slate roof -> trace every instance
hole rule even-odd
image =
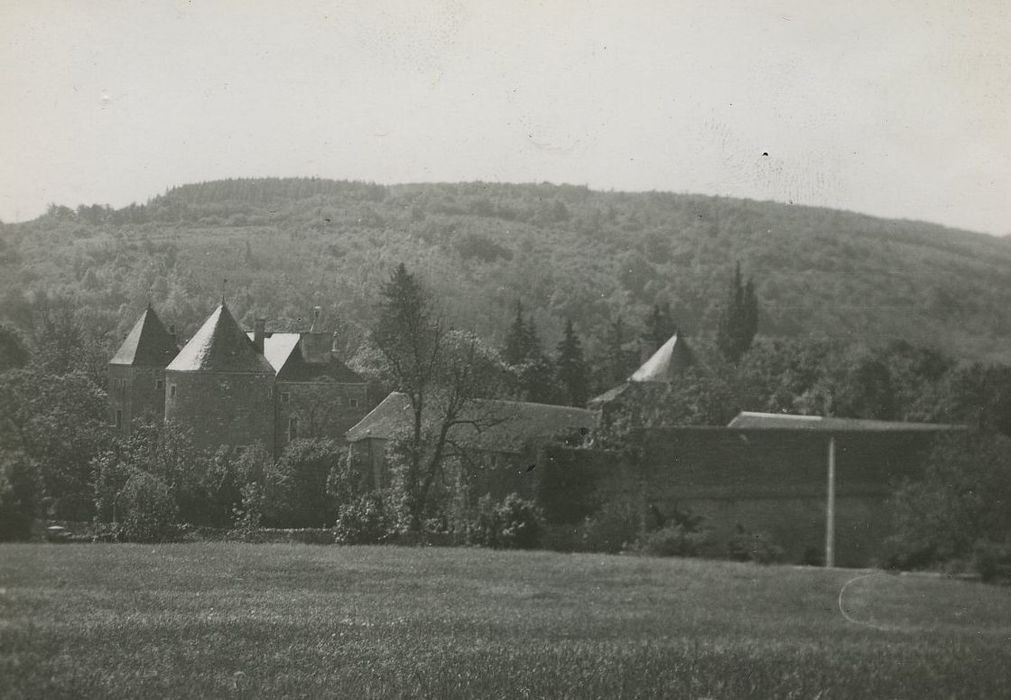
[[[521,453],[529,444],[547,441],[553,437],[591,429],[595,422],[595,413],[585,409],[524,402],[484,399],[475,399],[469,406],[464,417],[482,424],[480,428],[470,424],[459,424],[452,429],[450,436],[459,445],[473,449],[507,453]],[[346,434],[347,441],[354,442],[365,439],[390,439],[406,433],[412,424],[413,416],[408,396],[394,391]]]
[[[309,363],[305,361],[300,349],[299,341],[301,337],[301,333],[267,333],[264,338],[264,355],[273,368],[279,381],[306,382],[322,379],[342,383],[365,383],[365,380],[343,363],[335,358],[325,363]],[[246,332],[247,337],[252,341],[254,337],[254,332]]]
[[[328,380],[340,383],[365,383],[364,379],[335,357],[324,363],[310,363],[305,361],[300,349],[296,347],[282,368],[278,373],[277,377],[279,381],[306,382],[321,380]]]
[[[781,430],[823,432],[910,432],[933,431],[966,430],[966,426],[947,424],[923,423],[811,416],[749,412],[740,412],[728,425],[729,428],[756,430]]]
[[[265,333],[263,355],[277,374],[282,368],[297,347],[300,337],[300,333],[281,332]],[[245,332],[251,342],[254,337],[254,332]]]
[[[671,383],[693,360],[691,351],[683,338],[679,338],[679,334],[675,332],[661,347],[624,382],[593,398],[588,403],[589,407],[598,408],[602,405],[612,402],[629,390],[631,382],[644,383]]]
[[[264,356],[257,352],[252,342],[239,327],[226,305],[222,304],[216,308],[197,332],[183,348],[166,369],[170,371],[199,371],[274,374],[275,370]]]
[[[174,336],[168,332],[152,307],[149,304],[111,360],[109,364],[154,367],[164,367],[170,363],[178,351]]]
[[[653,355],[630,376],[629,381],[640,382],[663,382],[670,383],[691,361],[691,354],[684,340],[679,338],[679,333],[675,332]]]

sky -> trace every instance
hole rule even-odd
[[[205,0],[201,2],[0,0],[0,221],[34,219],[51,203],[124,205],[146,201],[173,186],[228,177],[313,176],[385,183],[471,181],[572,183],[602,190],[690,192],[834,207],[883,216],[923,220],[999,235],[1011,233],[1011,4],[1003,0],[852,0],[845,2],[641,0],[347,1]]]

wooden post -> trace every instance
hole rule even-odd
[[[835,437],[830,435],[828,446],[827,500],[825,536],[825,567],[834,567],[835,563],[835,497]]]

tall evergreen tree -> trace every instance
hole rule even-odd
[[[633,365],[636,358],[626,349],[625,345],[628,340],[628,328],[620,315],[616,320],[609,325],[605,342],[606,362],[605,384],[607,388],[625,381],[634,369]]]
[[[555,371],[550,358],[544,352],[532,318],[524,316],[522,304],[517,301],[515,317],[506,338],[503,356],[506,362],[512,366],[516,379],[514,385],[514,395],[521,400],[544,403],[552,403],[556,398],[557,392],[554,379]]]
[[[665,343],[676,332],[677,327],[674,321],[669,302],[654,305],[650,314],[647,318],[644,339],[651,353]]]
[[[569,405],[584,407],[589,397],[588,374],[581,343],[574,330],[571,319],[566,321],[563,338],[557,346],[556,365],[558,381],[564,395],[564,401]]]
[[[515,305],[515,316],[506,337],[503,353],[503,357],[509,365],[519,365],[528,359],[532,353],[536,337],[533,331],[532,322],[528,324],[523,312],[523,304],[518,300]]]
[[[719,319],[716,339],[718,348],[729,362],[736,363],[747,352],[757,332],[758,322],[758,303],[753,282],[750,278],[745,285],[742,280],[741,268],[738,262],[727,294],[727,298]]]

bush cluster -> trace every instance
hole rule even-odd
[[[735,533],[729,540],[727,544],[727,553],[730,559],[736,561],[749,561],[761,564],[769,564],[781,561],[784,555],[784,550],[773,542],[771,536],[764,532],[749,532],[738,523]]]
[[[179,537],[178,509],[169,487],[159,479],[142,471],[136,471],[127,481],[123,489],[119,502],[122,509],[122,518],[116,529],[117,538],[123,541],[147,543],[169,541]]]
[[[711,533],[707,530],[693,530],[680,523],[674,523],[653,531],[645,532],[628,548],[633,552],[652,556],[669,557],[697,557],[712,554],[712,540]]]
[[[387,540],[395,532],[394,520],[381,493],[371,492],[360,495],[355,501],[340,506],[334,528],[334,536],[337,542],[348,544],[378,544]]]
[[[532,501],[524,499],[515,493],[510,493],[501,502],[497,502],[488,494],[479,499],[475,508],[463,518],[461,525],[465,543],[486,547],[502,549],[534,549],[539,545],[544,526],[543,511]]]

